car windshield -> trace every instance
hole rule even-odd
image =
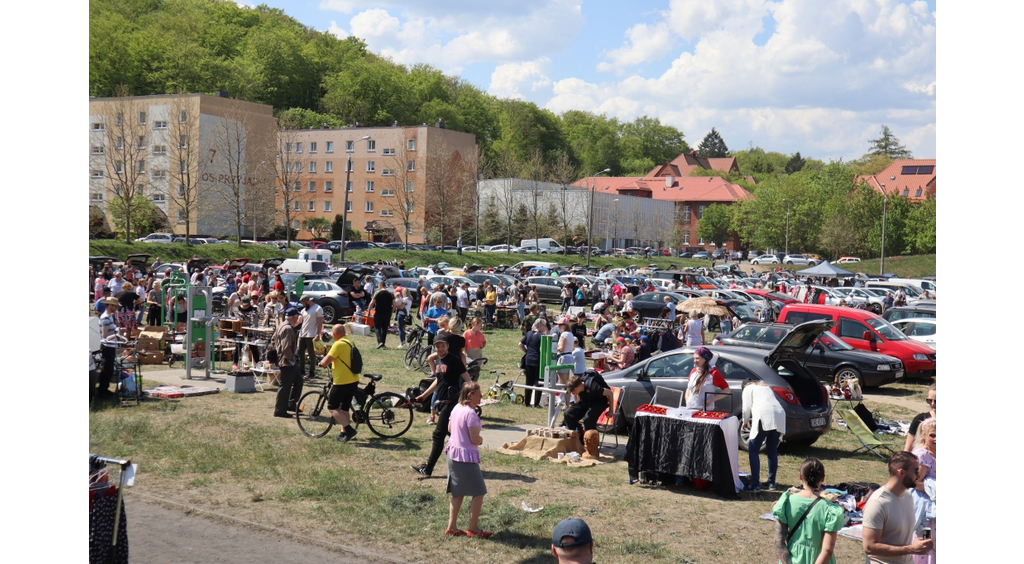
[[[695,283],[699,285],[715,285],[715,284],[706,278],[698,275],[693,277]]]
[[[757,319],[757,310],[747,303],[733,304],[731,308],[734,314],[742,320],[752,320]]]
[[[885,297],[885,290],[881,290],[876,288],[862,288],[865,292],[872,296],[879,297]]]
[[[818,337],[817,341],[832,351],[849,351],[854,350],[854,348],[840,339],[828,330]]]
[[[771,326],[766,329],[758,340],[760,342],[772,344],[777,344],[790,332],[791,328],[778,326]]]
[[[865,321],[878,332],[883,338],[895,341],[901,341],[906,340],[909,338],[897,329],[887,321],[881,318],[870,318]]]
[[[765,327],[759,326],[743,326],[736,331],[736,332],[729,336],[730,338],[749,341],[755,341],[758,336],[765,330]]]

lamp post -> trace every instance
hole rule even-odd
[[[261,167],[269,161],[264,160],[259,163],[255,169],[253,176],[254,176],[254,182],[256,183],[257,191],[257,198],[259,194],[258,187],[259,181],[258,172]],[[255,242],[257,240],[256,227],[256,214],[254,208],[253,213],[253,230],[252,237]],[[253,206],[255,209],[255,197],[253,200]]]
[[[476,193],[475,202],[476,206],[475,227],[475,242],[476,252],[479,252],[480,248],[479,241],[479,234],[480,212],[479,208],[480,204],[480,183],[482,182],[484,174],[480,173],[477,177]]]
[[[347,216],[349,204],[349,190],[350,176],[352,169],[352,154],[356,143],[360,141],[364,141],[370,139],[370,135],[366,135],[352,142],[353,146],[353,151],[348,154],[346,169],[346,180],[344,188],[345,194],[343,212],[343,228],[340,261],[345,261],[345,253],[347,229]]]
[[[884,256],[885,234],[886,219],[887,199],[887,193],[885,190],[885,184],[883,183],[879,185],[881,186],[883,193],[883,216],[881,240],[881,244],[880,275],[884,274]]]
[[[789,243],[790,221],[790,206],[788,201],[784,197],[783,201],[786,202],[787,211],[786,214],[786,235],[785,252],[787,256],[789,253]]]
[[[592,252],[591,248],[593,221],[593,211],[596,188],[596,177],[602,174],[609,172],[611,168],[607,168],[595,174],[592,178],[589,219],[588,224],[587,253],[587,267],[591,267],[591,256]]]

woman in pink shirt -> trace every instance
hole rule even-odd
[[[493,533],[479,528],[478,523],[484,497],[487,493],[480,467],[479,445],[483,443],[481,433],[482,424],[475,410],[482,398],[481,390],[478,382],[468,382],[463,385],[459,399],[459,404],[451,412],[449,423],[450,440],[446,446],[448,479],[446,492],[452,494],[448,524],[445,534],[451,536],[467,536],[481,538],[489,538]],[[472,496],[469,525],[465,531],[457,529],[457,518],[465,496]]]
[[[486,345],[486,336],[481,332],[482,324],[482,318],[476,317],[471,320],[470,329],[464,332],[463,337],[466,342],[466,354],[468,358],[474,360],[482,357],[482,350]]]

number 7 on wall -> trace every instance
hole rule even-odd
[[[211,155],[210,162],[212,163],[217,151],[215,150],[217,149],[209,149],[211,153]]]

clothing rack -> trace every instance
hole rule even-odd
[[[129,475],[133,473],[133,466],[130,460],[113,459],[90,454],[89,459],[90,521],[90,563],[99,564],[103,563],[128,562],[127,527],[122,518],[124,513],[123,498],[124,487],[131,484]],[[110,511],[114,514],[109,546],[107,544],[105,534]],[[118,477],[116,485],[111,485],[108,467],[115,465],[118,469]],[[107,501],[112,497],[116,499],[112,505]]]

